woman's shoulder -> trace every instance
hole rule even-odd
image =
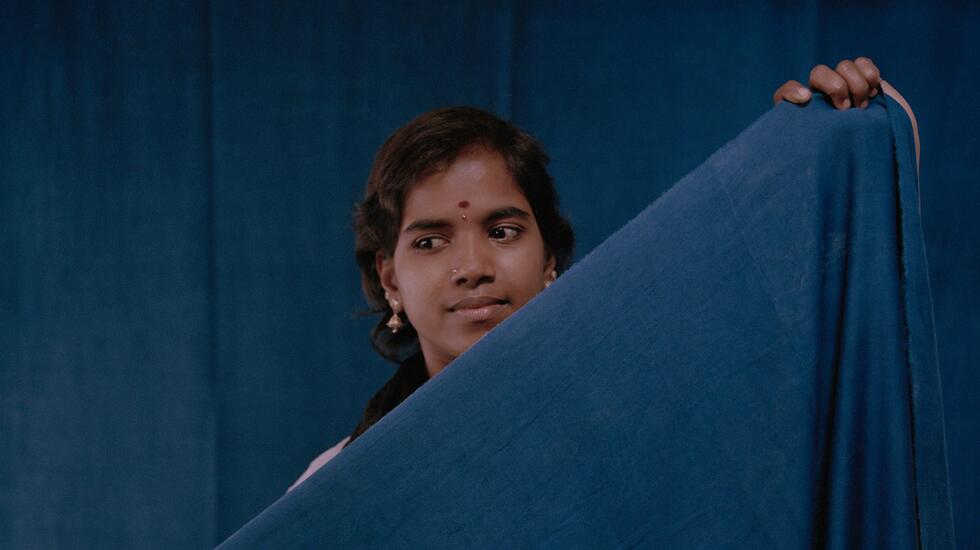
[[[300,484],[340,453],[350,439],[349,435],[340,441],[335,445],[322,453],[313,460],[304,473],[286,490],[289,492]]]
[[[429,379],[421,351],[417,352],[402,362],[394,375],[388,381],[370,400],[358,425],[351,434],[317,457],[295,483],[288,488],[287,492],[295,488],[338,454],[351,440],[355,439],[404,400]]]

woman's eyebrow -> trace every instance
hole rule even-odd
[[[412,222],[401,232],[404,234],[416,231],[422,230],[443,229],[451,226],[450,221],[443,219],[421,219]]]
[[[529,213],[517,207],[510,206],[497,209],[488,214],[484,219],[484,224],[488,224],[501,219],[510,218],[521,218],[529,221],[531,217]]]
[[[531,218],[529,213],[517,207],[510,206],[496,209],[492,211],[484,218],[483,223],[488,224],[501,219],[512,218],[521,218],[527,220]],[[420,219],[414,221],[405,228],[401,233],[406,234],[415,231],[442,229],[448,228],[452,225],[447,219]]]

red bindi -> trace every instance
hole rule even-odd
[[[469,202],[464,200],[464,201],[459,202],[458,205],[461,208],[467,208],[470,204]]]

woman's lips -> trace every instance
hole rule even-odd
[[[478,307],[468,308],[459,308],[452,311],[453,314],[469,321],[485,321],[494,317],[500,309],[504,307],[507,303],[496,303]]]
[[[479,322],[486,321],[495,317],[502,307],[508,303],[506,299],[489,294],[483,294],[484,295],[469,296],[458,301],[449,308],[449,311],[456,315],[459,319],[471,322]]]

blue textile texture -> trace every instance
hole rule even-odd
[[[505,321],[297,489],[283,497],[227,540],[221,548],[379,547],[432,548],[488,547],[867,548],[949,548],[954,544],[932,308],[920,221],[918,181],[909,118],[893,99],[878,96],[868,110],[835,111],[820,100],[803,107],[778,104],[584,258],[550,288]]]

